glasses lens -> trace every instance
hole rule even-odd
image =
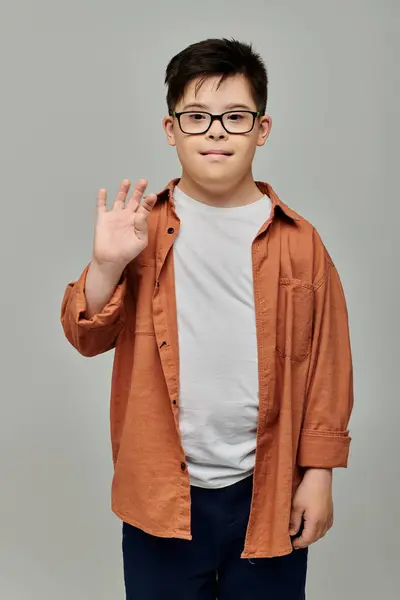
[[[200,133],[206,130],[209,126],[211,118],[208,114],[200,112],[189,112],[181,115],[181,127],[184,132],[189,133]]]
[[[251,130],[253,125],[253,116],[250,112],[236,111],[234,112],[228,113],[223,116],[223,123],[225,127],[229,132],[234,133],[243,133],[247,132]]]

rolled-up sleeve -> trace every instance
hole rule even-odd
[[[116,341],[122,326],[123,307],[126,290],[126,271],[124,271],[109,301],[100,313],[93,315],[89,320],[85,317],[87,306],[85,291],[85,285],[89,265],[87,265],[78,280],[67,285],[62,302],[61,313],[61,322],[66,338],[84,356],[94,356],[105,352],[115,347]]]
[[[326,253],[325,274],[315,291],[314,322],[310,361],[306,390],[306,402],[298,453],[298,465],[307,468],[324,468],[347,467],[350,443],[351,439],[347,429],[353,406],[353,372],[347,307],[344,292],[337,270]]]

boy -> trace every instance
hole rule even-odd
[[[352,365],[346,304],[338,273],[314,227],[279,200],[271,186],[252,178],[252,163],[256,148],[265,144],[272,125],[266,111],[268,78],[265,66],[249,45],[226,39],[210,39],[189,46],[170,61],[166,73],[168,115],[162,121],[169,145],[176,147],[182,167],[182,178],[172,180],[162,192],[142,198],[148,182],[140,180],[127,200],[130,182],[124,179],[111,210],[106,209],[106,190],[100,190],[92,260],[77,282],[67,285],[62,307],[62,322],[67,339],[86,357],[115,348],[111,398],[111,432],[114,467],[111,508],[123,520],[123,556],[127,600],[304,600],[308,546],[323,536],[333,524],[332,468],[347,466],[350,439],[347,427],[353,404]]]

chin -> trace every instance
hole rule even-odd
[[[195,178],[200,178],[210,180],[215,180],[217,181],[227,179],[231,179],[234,175],[237,176],[237,170],[231,165],[221,165],[217,163],[206,165],[196,165],[196,169],[194,171],[193,166],[190,170]]]
[[[197,180],[205,182],[224,182],[231,181],[233,174],[231,170],[224,170],[226,171],[218,170],[206,170],[202,169],[204,170],[198,171],[194,177]]]

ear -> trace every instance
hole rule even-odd
[[[260,118],[258,127],[257,146],[263,146],[265,143],[270,133],[272,125],[272,118],[268,115],[264,115]]]
[[[166,134],[168,143],[171,146],[176,146],[176,143],[174,129],[174,118],[171,116],[165,116],[162,121],[162,124]]]

